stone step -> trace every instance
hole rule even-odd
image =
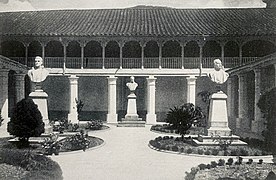
[[[145,123],[147,122],[144,121],[119,121],[117,125],[117,127],[145,127]]]

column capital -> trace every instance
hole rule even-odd
[[[79,77],[78,77],[75,75],[71,75],[67,78],[70,80],[70,84],[77,84]]]
[[[191,82],[196,81],[197,77],[195,76],[189,76],[185,78],[189,81],[187,82]]]
[[[120,40],[119,42],[118,40],[119,47],[122,48],[123,48],[126,42],[125,40]]]
[[[17,80],[22,81],[26,80],[25,79],[26,74],[14,74],[14,75],[16,79]]]
[[[87,41],[78,41],[80,45],[81,48],[83,48],[87,45]]]
[[[102,47],[105,48],[108,42],[109,41],[102,41],[100,42]]]
[[[255,68],[254,71],[255,75],[258,74],[262,73],[261,72],[261,68]]]

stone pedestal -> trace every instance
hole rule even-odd
[[[117,124],[117,118],[116,99],[116,85],[117,77],[113,76],[111,76],[107,78],[108,80],[108,110],[107,119],[107,123],[112,124]]]
[[[149,78],[147,78],[147,108],[146,123],[152,125],[156,124],[156,120],[155,107],[155,93],[156,85],[155,87],[156,78],[153,77],[155,76],[149,76]]]
[[[68,119],[71,123],[76,124],[74,123],[78,123],[78,119],[77,104],[76,100],[78,100],[78,77],[76,75],[72,75],[69,77],[68,78],[70,82],[70,106],[68,115]]]
[[[128,100],[127,115],[126,113],[125,118],[122,118],[122,121],[118,123],[118,125],[116,126],[123,127],[144,127],[145,125],[145,121],[142,121],[142,118],[139,118],[137,113],[136,102],[136,94],[135,96],[134,92],[130,92],[132,93],[128,96]]]
[[[41,113],[43,121],[45,125],[45,134],[49,134],[53,132],[53,128],[50,125],[48,117],[48,111],[47,100],[48,96],[46,92],[45,93],[42,89],[38,89],[33,92],[30,93],[29,96],[34,102],[38,107],[38,108]]]
[[[228,121],[227,106],[226,101],[227,103],[227,95],[221,91],[214,93],[211,97],[210,107],[209,116],[210,127],[208,130],[208,136],[215,135],[223,136],[227,136],[231,135],[231,131],[228,126]]]

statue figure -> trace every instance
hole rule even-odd
[[[135,79],[132,75],[130,78],[130,83],[129,81],[126,85],[132,93],[135,91],[138,85],[134,80]]]
[[[28,71],[28,75],[31,81],[35,83],[39,83],[45,80],[46,78],[49,74],[49,72],[44,68],[43,64],[43,60],[40,56],[36,56],[35,59],[35,65],[32,69]]]
[[[214,62],[214,71],[209,74],[209,78],[214,82],[218,84],[222,84],[227,81],[227,80],[229,76],[229,74],[224,71],[224,66],[223,68],[222,63],[220,59],[215,59]]]

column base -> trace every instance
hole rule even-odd
[[[52,133],[53,133],[53,127],[51,125],[47,124],[45,124],[44,128],[45,130],[43,134],[48,135]],[[50,121],[48,120],[42,120],[45,122]]]
[[[146,124],[149,125],[155,125],[156,123],[156,114],[147,114],[146,117]]]
[[[78,118],[78,114],[76,113],[69,113],[68,116],[68,121],[69,121],[73,124],[75,124],[79,122]]]
[[[118,124],[117,118],[117,114],[107,114],[107,123],[110,124]]]

